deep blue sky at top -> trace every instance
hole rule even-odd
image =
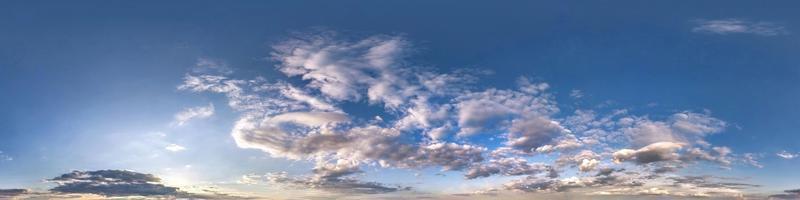
[[[653,2],[649,1],[533,1],[481,3],[467,1],[239,1],[235,4],[222,1],[2,1],[0,6],[0,151],[13,155],[17,160],[36,155],[44,148],[60,149],[62,145],[81,146],[75,135],[104,133],[127,127],[148,127],[170,121],[173,113],[187,106],[202,105],[209,101],[175,91],[183,76],[201,56],[223,60],[240,74],[273,78],[283,77],[274,71],[269,57],[270,45],[296,32],[310,31],[321,28],[351,35],[403,34],[419,48],[411,60],[419,65],[439,68],[443,71],[468,67],[494,70],[494,75],[483,77],[482,82],[501,87],[511,87],[516,77],[522,75],[550,83],[558,99],[567,99],[571,90],[580,89],[587,97],[576,104],[592,106],[610,100],[621,108],[631,108],[634,113],[644,110],[665,114],[684,109],[710,109],[715,116],[734,125],[724,133],[709,138],[717,144],[730,146],[737,152],[775,152],[781,150],[799,151],[797,127],[800,122],[800,37],[800,6],[798,1],[770,1],[767,7],[762,2],[718,1]],[[712,35],[692,32],[693,20],[730,18],[778,22],[793,34],[765,37],[750,35]],[[230,124],[223,123],[214,129],[227,132]],[[64,155],[80,158],[88,155]]]

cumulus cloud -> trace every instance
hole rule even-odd
[[[297,76],[310,81],[309,87],[317,89],[327,97],[338,100],[360,100],[366,96],[371,103],[383,103],[388,107],[397,107],[415,93],[416,88],[409,85],[408,81],[404,76],[406,72],[401,68],[402,64],[401,60],[407,53],[409,45],[403,38],[390,36],[375,36],[354,42],[339,40],[334,40],[323,35],[287,41],[274,46],[273,59],[282,63],[277,66],[278,70],[289,76]]]
[[[530,152],[550,142],[554,138],[569,132],[557,122],[541,117],[534,117],[515,120],[512,123],[509,135],[507,145],[513,148],[521,150],[525,152]]]
[[[638,164],[645,164],[655,162],[676,160],[680,157],[676,151],[680,149],[684,146],[683,144],[668,142],[658,142],[646,146],[641,148],[637,150],[629,149],[622,149],[617,151],[613,153],[614,162],[633,161]]]
[[[565,166],[577,167],[580,172],[586,172],[593,171],[600,163],[601,156],[596,153],[590,150],[582,150],[574,154],[570,153],[563,152],[555,162],[557,167],[561,168]]]
[[[714,118],[706,114],[687,112],[674,113],[667,121],[657,121],[639,117],[628,117],[620,119],[620,123],[623,126],[622,130],[631,141],[634,146],[639,147],[658,142],[662,142],[685,143],[685,144],[694,143],[698,144],[706,142],[702,138],[708,135],[721,132],[727,125],[724,121]]]
[[[201,119],[209,117],[214,114],[214,108],[213,104],[209,104],[208,106],[204,106],[187,108],[176,114],[175,113],[173,124],[179,126],[183,125],[189,121],[195,119]]]
[[[730,34],[751,34],[765,36],[771,36],[789,34],[789,31],[784,27],[776,23],[760,21],[754,21],[739,19],[719,19],[717,20],[695,20],[696,26],[691,30],[694,32],[725,35]]]
[[[531,83],[527,78],[521,78],[519,82],[519,90],[506,90],[490,89],[479,92],[472,92],[456,97],[456,107],[458,114],[458,124],[460,128],[459,136],[469,136],[477,134],[483,131],[504,130],[511,128],[513,132],[520,134],[534,136],[530,139],[541,141],[528,141],[530,146],[540,142],[547,142],[550,138],[545,136],[552,135],[551,131],[545,130],[536,133],[530,132],[521,133],[524,128],[532,123],[547,124],[547,117],[559,111],[551,95],[543,93],[550,86],[544,83],[540,84]],[[508,127],[508,123],[512,123],[512,127]],[[558,127],[546,128],[549,129],[555,129]]]
[[[531,163],[521,158],[501,158],[499,159],[493,159],[486,164],[476,165],[470,168],[464,175],[466,179],[472,179],[482,177],[487,177],[496,174],[502,174],[506,176],[531,175],[548,172],[555,173],[553,168],[551,166],[541,163]]]
[[[58,185],[50,190],[54,192],[67,193],[84,193],[97,194],[107,196],[143,196],[166,195],[177,195],[181,194],[178,188],[166,186],[159,183],[161,180],[153,175],[121,170],[100,170],[96,171],[75,171],[47,180]]]

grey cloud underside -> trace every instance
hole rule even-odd
[[[262,176],[254,175],[247,176],[247,179],[265,181],[268,183],[281,184],[287,185],[291,188],[304,189],[313,188],[340,193],[353,194],[376,194],[393,192],[403,190],[408,190],[411,188],[398,186],[394,187],[375,182],[366,182],[351,178],[350,176],[363,172],[356,166],[339,163],[340,164],[323,165],[313,168],[314,176],[308,177],[289,177],[285,172],[277,173],[270,173]]]
[[[150,174],[146,174],[129,171],[119,170],[100,170],[98,171],[75,171],[47,180],[59,184],[50,191],[64,193],[86,193],[103,195],[108,196],[142,196],[165,195],[177,195],[182,194],[178,188],[165,186],[159,183],[160,179]]]
[[[780,200],[793,200],[800,199],[800,189],[794,189],[792,190],[785,190],[783,194],[774,194],[769,196],[768,195],[769,199]]]
[[[656,174],[670,174],[694,164],[703,163],[728,167],[740,163],[757,163],[752,155],[735,154],[728,147],[710,145],[704,138],[724,131],[729,124],[706,113],[683,111],[659,119],[629,114],[625,109],[614,110],[609,113],[579,109],[572,113],[561,113],[554,96],[548,92],[550,84],[536,82],[524,77],[519,78],[516,87],[503,89],[475,85],[479,77],[487,75],[478,70],[462,70],[450,73],[443,73],[416,66],[408,59],[415,50],[404,37],[381,35],[356,40],[338,39],[335,33],[316,34],[302,35],[273,46],[272,59],[277,63],[275,69],[287,76],[305,80],[299,84],[279,80],[271,81],[261,78],[246,80],[231,78],[233,74],[189,73],[178,88],[186,91],[220,93],[227,97],[229,106],[242,114],[230,132],[239,147],[261,150],[274,157],[316,162],[312,177],[285,177],[278,182],[344,191],[348,188],[364,188],[368,191],[390,192],[396,189],[333,174],[324,167],[332,165],[357,171],[362,166],[371,166],[416,169],[433,167],[445,170],[463,171],[466,180],[494,176],[521,176],[519,180],[505,185],[505,189],[527,191],[562,191],[573,187],[638,186]],[[380,117],[362,119],[342,108],[343,104],[383,109]],[[636,176],[631,169],[624,173],[599,171],[614,165],[647,170]],[[555,160],[538,163],[530,162],[531,158],[542,155],[554,156]],[[471,143],[475,137],[492,138],[493,145]],[[558,174],[572,168],[580,172],[576,177],[563,177]],[[340,171],[350,176],[355,171]]]
[[[28,193],[29,191],[26,189],[0,189],[0,197],[12,197]]]
[[[249,199],[249,197],[236,196],[213,191],[205,191],[209,194],[199,194],[182,191],[176,187],[166,186],[160,183],[161,179],[151,174],[147,174],[124,170],[99,170],[95,171],[75,171],[58,176],[47,180],[58,185],[50,189],[50,193],[42,193],[28,192],[23,194],[35,198],[83,198],[79,195],[85,194],[92,194],[110,197],[120,197],[124,198],[135,197],[145,197],[148,199],[172,199],[176,198],[197,199]],[[78,195],[80,196],[68,196],[70,195]]]

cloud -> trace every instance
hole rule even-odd
[[[67,193],[84,193],[97,194],[107,196],[143,196],[166,195],[177,195],[181,194],[178,188],[165,186],[159,183],[160,179],[150,174],[146,174],[129,171],[119,170],[100,170],[96,171],[75,171],[47,180],[58,185],[50,190],[54,192]]]
[[[235,140],[240,147],[260,149],[274,156],[295,159],[306,159],[319,158],[333,154],[337,159],[350,160],[361,162],[376,162],[382,166],[408,167],[429,166],[440,166],[446,169],[459,170],[474,162],[481,161],[483,149],[478,147],[448,143],[409,144],[405,142],[398,131],[374,126],[368,126],[342,130],[339,125],[348,122],[348,117],[340,113],[318,113],[296,112],[282,114],[266,119],[259,123],[255,123],[245,119],[238,122],[233,132]]]
[[[0,189],[0,197],[11,197],[18,196],[24,194],[29,193],[29,190],[25,189]]]
[[[795,189],[791,190],[785,190],[783,194],[776,194],[768,196],[769,199],[772,200],[785,200],[800,199],[800,189]]]
[[[569,132],[557,122],[541,117],[533,117],[529,118],[514,120],[512,123],[508,140],[507,145],[513,148],[521,150],[524,152],[532,152],[538,147],[540,147],[550,142],[554,138]]]
[[[646,146],[641,148],[637,150],[629,149],[622,149],[617,151],[613,153],[613,158],[615,162],[633,161],[638,164],[645,164],[654,162],[667,161],[677,160],[679,157],[678,153],[675,152],[680,149],[684,146],[683,144],[668,142],[658,142]]]
[[[772,36],[789,34],[789,31],[784,27],[776,23],[760,21],[754,21],[738,19],[719,19],[717,20],[695,20],[696,26],[691,30],[694,32],[723,35],[732,34],[751,34],[763,36]]]
[[[795,153],[791,153],[784,150],[783,151],[776,153],[776,155],[784,159],[793,159],[799,156],[799,155]]]
[[[176,144],[170,144],[166,146],[165,149],[172,152],[176,152],[186,150],[186,148],[180,145]]]
[[[685,162],[700,161],[706,161],[718,163],[724,167],[729,166],[732,162],[732,158],[728,155],[732,153],[731,152],[730,148],[726,147],[713,147],[711,152],[707,151],[700,148],[691,148],[684,152],[680,159]]]
[[[540,146],[536,148],[536,152],[543,153],[550,153],[556,151],[567,151],[580,148],[586,145],[573,134],[566,134],[561,137],[555,144],[549,144]]]
[[[541,132],[537,133],[529,132],[521,133],[521,129],[525,126],[531,123],[538,123],[545,124],[546,119],[551,115],[558,112],[558,108],[556,107],[551,95],[544,93],[549,86],[545,83],[536,84],[532,83],[526,78],[521,78],[519,82],[519,90],[506,90],[490,89],[483,91],[466,93],[455,98],[456,102],[455,106],[458,114],[458,125],[460,129],[459,136],[471,136],[479,133],[483,131],[504,130],[516,127],[516,132],[520,134],[533,136],[537,140],[547,140],[550,132]],[[545,141],[529,141],[531,146],[538,142],[547,142]],[[516,118],[515,124],[508,128],[508,123],[513,123]],[[555,126],[548,129],[555,129]]]
[[[9,161],[13,161],[13,157],[10,157],[12,156],[6,154],[2,151],[0,151],[0,162]]]
[[[264,182],[271,184],[276,184],[288,187],[294,189],[317,189],[336,193],[353,194],[376,194],[394,192],[404,190],[408,190],[411,188],[398,186],[394,187],[374,182],[365,182],[349,177],[362,172],[357,166],[350,163],[341,162],[334,164],[323,164],[316,167],[313,170],[314,175],[309,177],[290,177],[286,172],[272,173],[268,173],[264,175],[245,175],[240,182],[250,184],[257,184]]]
[[[473,179],[483,177],[487,177],[496,174],[502,174],[506,176],[531,175],[547,172],[553,172],[554,169],[548,165],[540,163],[534,163],[532,164],[521,158],[501,158],[499,159],[494,159],[485,164],[472,166],[464,175],[466,179]]]
[[[404,76],[406,72],[400,68],[403,64],[400,60],[409,52],[409,43],[400,37],[388,36],[375,36],[356,41],[334,40],[326,35],[320,35],[290,40],[274,46],[275,51],[272,55],[273,59],[281,63],[276,68],[288,76],[297,76],[310,81],[309,87],[317,89],[325,96],[337,100],[358,101],[366,96],[371,103],[383,103],[388,107],[396,107],[415,93],[416,88],[409,85],[409,81]]]
[[[763,165],[760,164],[760,162],[758,162],[757,157],[761,157],[760,156],[752,153],[745,153],[744,155],[743,153],[743,157],[742,161],[747,164],[758,168],[763,168]]]
[[[570,91],[569,96],[575,99],[579,99],[583,97],[584,97],[583,91],[575,89],[574,89]]]
[[[512,181],[507,183],[503,185],[504,189],[508,190],[528,192],[564,192],[571,189],[575,188],[579,188],[586,187],[591,184],[588,179],[583,179],[576,177],[571,177],[563,179],[552,179],[542,178],[531,176],[525,177],[527,178]]]
[[[191,70],[194,73],[217,74],[230,74],[234,71],[226,64],[218,60],[207,58],[198,58],[195,65]]]
[[[639,147],[658,142],[664,142],[683,143],[687,144],[694,143],[698,144],[706,142],[702,138],[708,135],[721,132],[727,127],[727,123],[721,120],[712,117],[707,114],[688,112],[680,112],[672,115],[668,120],[662,121],[651,120],[647,118],[633,117],[622,118],[619,123],[623,126],[622,130],[635,147]]]
[[[183,125],[189,121],[195,119],[201,119],[209,117],[214,114],[214,108],[213,104],[209,104],[208,106],[204,106],[198,107],[187,108],[180,112],[175,114],[173,124],[179,126]]]
[[[723,132],[729,124],[707,112],[699,113],[684,111],[665,116],[633,115],[624,108],[599,111],[577,108],[571,113],[559,113],[561,109],[554,96],[549,92],[551,85],[524,77],[517,78],[516,86],[500,89],[478,83],[478,77],[488,74],[478,70],[461,70],[445,73],[418,66],[408,59],[416,50],[409,41],[400,36],[380,35],[362,38],[342,38],[333,33],[318,34],[300,35],[274,45],[271,57],[276,62],[275,69],[285,76],[274,80],[258,77],[251,79],[238,79],[227,74],[193,72],[186,75],[178,90],[222,94],[228,99],[227,105],[240,114],[230,133],[238,147],[260,150],[273,157],[313,162],[312,176],[289,177],[286,173],[252,177],[241,181],[247,183],[262,179],[294,186],[363,193],[378,193],[398,191],[397,187],[357,180],[354,176],[362,173],[360,166],[421,170],[431,168],[447,171],[462,171],[465,179],[495,176],[526,176],[502,187],[507,190],[536,191],[565,191],[569,189],[614,186],[640,186],[659,177],[671,176],[678,168],[683,169],[699,161],[726,166],[747,161],[726,147],[715,146],[705,140],[707,136]],[[609,170],[614,161],[636,163],[625,168]],[[353,188],[365,188],[365,192],[353,191]],[[645,192],[657,193],[662,190],[650,189]],[[570,174],[574,177],[558,178]]]

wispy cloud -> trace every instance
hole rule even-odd
[[[0,151],[0,162],[7,161],[12,161],[13,159],[14,158],[9,155],[8,155],[2,151]]]
[[[174,120],[171,124],[178,126],[182,126],[188,122],[194,119],[201,119],[209,117],[214,114],[215,109],[213,104],[209,104],[208,106],[204,106],[187,108],[178,113],[174,115]]]
[[[572,89],[569,95],[569,96],[573,98],[578,99],[582,98],[584,96],[583,91],[576,89]]]
[[[783,150],[783,151],[776,153],[777,156],[782,158],[785,159],[793,159],[799,156],[800,156],[800,154],[787,152],[788,151]]]
[[[729,34],[751,34],[765,36],[772,36],[788,34],[790,33],[785,27],[773,22],[758,21],[754,21],[739,19],[729,19],[707,20],[702,19],[700,20],[695,20],[696,25],[692,30],[693,32],[724,35]]]

